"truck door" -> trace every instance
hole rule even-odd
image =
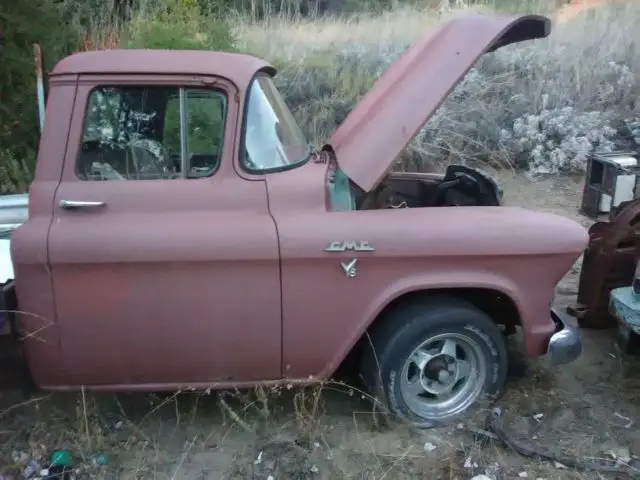
[[[133,77],[128,81],[81,76],[61,182],[56,193],[48,246],[62,350],[71,385],[152,386],[169,388],[223,381],[251,382],[281,377],[281,314],[278,241],[275,226],[268,210],[265,182],[242,180],[235,172],[231,157],[236,154],[236,127],[240,108],[235,87],[224,79],[207,80],[214,88],[203,89],[204,81],[183,77]]]

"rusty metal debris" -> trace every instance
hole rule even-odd
[[[610,291],[615,288],[632,285],[637,259],[640,255],[640,198],[620,204],[615,211],[611,221],[603,221],[593,224],[589,230],[590,241],[584,255],[579,282],[577,304],[567,308],[568,313],[576,317],[581,327],[595,329],[614,328],[617,324],[617,320],[609,311]]]

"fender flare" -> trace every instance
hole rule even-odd
[[[443,289],[461,289],[472,288],[492,290],[497,291],[506,296],[513,302],[520,316],[523,309],[519,300],[520,294],[516,284],[504,276],[497,275],[491,272],[450,271],[441,273],[435,272],[424,275],[419,275],[404,277],[391,282],[387,287],[375,296],[367,309],[357,323],[358,327],[352,331],[352,335],[345,337],[345,341],[339,346],[335,355],[320,374],[318,378],[327,378],[331,376],[364,335],[369,328],[384,310],[393,302],[403,296],[411,293],[432,291]]]

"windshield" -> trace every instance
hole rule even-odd
[[[248,170],[261,172],[282,170],[301,164],[309,158],[311,150],[308,142],[270,77],[266,75],[259,75],[252,83],[249,93],[244,142],[245,152],[243,161],[244,165]]]

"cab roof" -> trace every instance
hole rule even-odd
[[[184,74],[220,76],[228,79],[241,88],[246,87],[251,79],[257,72],[262,70],[273,76],[276,72],[275,68],[263,59],[249,54],[224,52],[189,50],[170,50],[116,49],[81,52],[73,54],[59,61],[49,76],[65,75],[100,74]]]

